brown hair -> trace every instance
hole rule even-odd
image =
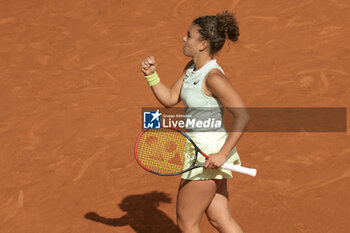
[[[193,24],[198,25],[200,29],[199,28],[200,40],[208,40],[210,45],[210,54],[214,54],[218,52],[223,46],[227,37],[230,41],[237,41],[239,36],[239,30],[236,19],[235,20],[234,14],[227,11],[219,13],[214,16],[203,16],[198,18],[193,21]]]

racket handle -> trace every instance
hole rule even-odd
[[[253,177],[255,177],[257,173],[257,170],[252,168],[249,168],[241,166],[240,166],[226,163],[222,165],[221,168],[227,169],[232,171],[241,173],[252,176]]]

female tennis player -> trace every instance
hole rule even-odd
[[[183,100],[185,107],[185,114],[190,113],[200,118],[213,116],[217,119],[223,116],[223,106],[229,109],[235,119],[228,134],[223,127],[219,128],[202,130],[193,128],[187,129],[187,133],[204,152],[210,155],[209,159],[197,162],[205,163],[204,168],[200,168],[187,172],[182,175],[178,191],[177,204],[177,220],[179,227],[183,233],[196,233],[200,232],[199,226],[202,215],[205,213],[212,225],[220,232],[240,233],[241,229],[231,216],[228,203],[228,196],[227,179],[232,178],[231,171],[219,167],[226,162],[240,165],[241,163],[236,147],[248,122],[249,118],[242,99],[216,61],[215,56],[223,46],[226,40],[238,41],[239,30],[233,13],[225,11],[213,16],[203,16],[194,20],[187,31],[187,35],[183,37],[183,51],[184,55],[191,58],[190,62],[186,65],[181,75],[171,88],[163,84],[157,74],[156,69],[157,64],[155,58],[151,56],[144,59],[141,64],[141,69],[153,92],[160,103],[167,107],[172,107]]]

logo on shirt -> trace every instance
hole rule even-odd
[[[194,85],[198,84],[200,80],[196,80],[193,84]]]
[[[160,113],[158,108],[157,111],[147,111],[143,112],[143,128],[146,129],[157,129],[161,128],[161,111]]]

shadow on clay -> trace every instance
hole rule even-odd
[[[168,194],[163,192],[153,191],[152,192],[144,194],[126,196],[118,206],[126,213],[124,216],[117,218],[107,218],[100,215],[94,212],[89,212],[84,215],[85,218],[93,221],[107,225],[116,227],[121,226],[125,226],[129,225],[136,233],[179,233],[181,232],[175,223],[162,211],[157,207],[162,203],[171,203],[171,199]]]

